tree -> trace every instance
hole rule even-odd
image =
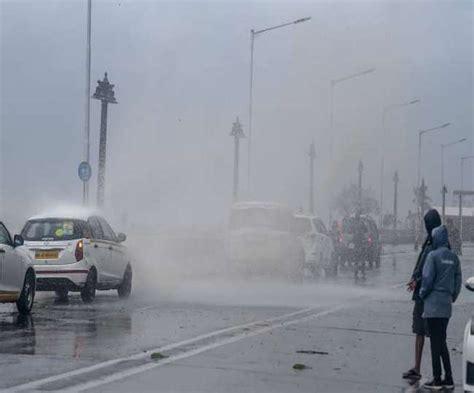
[[[340,193],[333,201],[333,208],[339,212],[343,216],[355,214],[360,211],[361,214],[379,214],[379,206],[377,200],[373,195],[373,191],[370,189],[362,189],[362,195],[360,203],[359,200],[359,189],[356,185],[352,184],[350,186],[345,186]]]

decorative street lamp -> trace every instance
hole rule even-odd
[[[111,103],[116,104],[115,94],[113,90],[114,85],[110,84],[106,72],[103,81],[98,80],[98,85],[92,98],[97,99],[101,101],[101,117],[100,132],[99,155],[97,203],[98,207],[102,207],[104,205],[105,185],[105,176],[106,154],[107,128],[107,124],[108,104]]]

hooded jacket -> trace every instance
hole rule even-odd
[[[446,227],[443,225],[434,229],[432,233],[433,249],[427,256],[423,269],[422,280],[420,292],[420,296],[424,302],[424,309],[423,318],[450,318],[452,311],[452,303],[455,302],[460,292],[462,277],[460,262],[458,258],[448,247],[448,233]]]
[[[432,249],[432,238],[431,234],[433,229],[441,225],[441,217],[436,209],[431,209],[424,215],[424,220],[427,236],[417,260],[414,270],[412,274],[412,279],[416,282],[416,286],[413,292],[412,300],[421,301],[419,293],[421,286],[422,274],[425,261],[427,256]]]

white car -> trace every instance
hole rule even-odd
[[[329,236],[325,226],[321,219],[315,216],[300,214],[295,214],[293,222],[293,231],[300,239],[303,245],[305,256],[305,264],[307,269],[315,276],[320,275],[323,271],[328,275],[332,275],[337,274],[337,265],[334,259],[334,247],[332,239]]]
[[[22,314],[29,314],[33,306],[35,294],[35,273],[32,260],[23,244],[23,238],[19,235],[15,235],[14,240],[12,240],[11,236],[4,224],[0,222],[0,303],[11,303],[16,302],[18,311]]]
[[[55,291],[59,298],[66,299],[69,291],[80,291],[83,302],[87,303],[93,301],[96,290],[104,290],[117,289],[119,297],[124,298],[130,295],[132,283],[132,269],[130,257],[126,248],[123,243],[127,237],[122,233],[115,233],[105,219],[98,215],[92,214],[69,214],[65,215],[47,214],[30,218],[26,223],[22,231],[22,236],[33,260],[37,279],[35,288],[39,291]]]
[[[304,268],[304,253],[301,243],[292,231],[293,213],[288,207],[276,203],[256,202],[240,202],[233,205],[230,218],[228,258],[230,263],[229,268],[231,272],[243,274],[248,277],[255,276],[271,276],[298,281],[303,278]]]
[[[473,322],[471,318],[466,325],[464,334],[463,351],[463,390],[467,392],[474,392],[474,326]],[[465,287],[469,290],[474,292],[474,277],[470,277],[466,282]]]

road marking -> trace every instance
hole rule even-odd
[[[109,383],[158,367],[208,351],[212,349],[259,335],[275,329],[300,323],[327,315],[348,307],[348,304],[336,306],[324,311],[316,312],[322,307],[313,307],[303,309],[271,318],[228,327],[178,342],[169,344],[132,355],[102,362],[89,366],[15,386],[0,391],[6,393],[14,393],[39,388],[47,384],[82,375],[127,361],[137,360],[150,358],[152,352],[167,352],[191,344],[208,339],[217,338],[217,341],[174,355],[156,362],[152,362],[133,367],[126,370],[107,375],[97,380],[78,384],[68,389],[60,388],[61,391],[73,393],[82,391]],[[231,337],[227,337],[219,340],[219,336],[239,330],[243,331]],[[402,287],[406,283],[401,283],[390,287],[394,289]],[[360,296],[368,300],[372,300],[371,296]],[[257,328],[249,332],[250,328]]]
[[[302,317],[281,322],[276,322],[268,326],[260,328],[250,332],[244,332],[232,337],[228,338],[190,350],[180,354],[170,356],[156,363],[149,363],[131,368],[127,370],[115,373],[99,379],[99,380],[82,383],[68,389],[61,389],[62,392],[75,393],[120,380],[127,377],[134,375],[175,362],[179,360],[185,359],[216,348],[233,343],[265,333],[275,329],[293,325],[314,319],[339,311],[348,306],[338,306],[330,309]],[[165,351],[164,346],[160,351]]]
[[[237,330],[245,329],[260,325],[266,325],[278,322],[290,318],[316,311],[319,308],[306,308],[304,309],[289,313],[276,317],[233,326],[221,329],[185,340],[160,347],[152,349],[129,356],[110,360],[102,362],[96,364],[71,371],[15,386],[1,391],[5,393],[14,393],[37,388],[45,384],[80,375],[120,363],[126,361],[143,359],[150,357],[151,353],[156,352],[170,351],[176,348],[221,335]]]

